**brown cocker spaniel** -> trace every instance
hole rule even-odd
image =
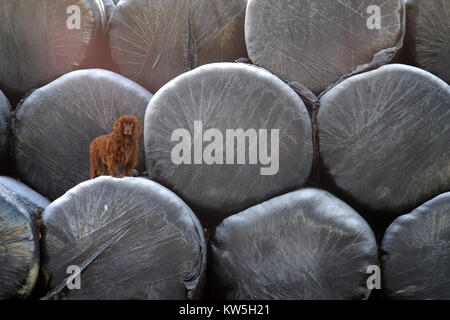
[[[113,132],[107,135],[100,136],[93,140],[90,146],[90,175],[91,179],[95,178],[102,175],[110,175],[114,177],[118,177],[131,176],[133,169],[137,164],[138,160],[139,140],[142,130],[139,120],[135,117],[130,115],[126,115],[121,117],[115,122]],[[123,173],[120,172],[120,167],[123,167]]]

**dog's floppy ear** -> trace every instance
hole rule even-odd
[[[137,141],[142,133],[142,127],[139,120],[135,117],[133,117],[134,127],[133,134],[133,138]]]
[[[115,121],[113,129],[113,133],[115,137],[121,138],[123,134],[122,129],[122,123],[123,117],[120,117],[119,119]]]

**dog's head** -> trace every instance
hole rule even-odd
[[[142,133],[142,128],[139,121],[136,117],[130,115],[126,115],[121,117],[115,122],[114,127],[114,133],[119,136],[123,138],[124,137],[130,138],[137,141]]]

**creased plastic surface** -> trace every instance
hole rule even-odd
[[[363,299],[366,294],[366,267],[377,264],[377,250],[375,238],[367,223],[351,208],[343,202],[325,191],[314,189],[304,189],[272,199],[226,219],[220,224],[212,238],[208,264],[212,277],[210,283],[218,286],[217,292],[222,293],[226,299]]]
[[[359,66],[370,68],[371,64],[377,64],[381,61],[389,60],[393,57],[390,52],[380,52],[390,47],[396,51],[395,47],[402,39],[402,0],[375,0],[353,1],[331,0],[286,0],[282,1],[266,0],[249,0],[246,15],[245,30],[248,53],[253,62],[268,69],[288,82],[298,81],[317,94],[346,75],[356,71]],[[372,14],[366,13],[370,6],[376,6],[380,9],[381,21],[380,28],[369,29]]]
[[[106,18],[108,22],[114,11],[116,6],[113,0],[102,0],[103,3],[105,8]]]
[[[72,70],[82,63],[98,31],[105,27],[106,19],[103,3],[98,0],[16,0],[10,1],[0,1],[0,89],[15,94],[23,94],[32,89],[46,84],[59,76]],[[79,6],[80,10],[80,28],[68,29],[68,21],[74,23],[67,11],[71,5]]]
[[[322,96],[318,117],[320,152],[324,172],[342,193],[352,199],[352,205],[358,205],[368,209],[367,214],[378,216],[397,216],[411,210],[440,193],[447,191],[450,187],[450,87],[444,82],[428,72],[409,66],[395,64],[382,67],[374,71],[355,76],[342,82]]]
[[[31,207],[19,195],[12,192],[0,182],[0,300],[19,298],[25,298],[32,292],[38,276],[39,270],[39,240],[36,226],[31,216],[33,212],[29,211]]]
[[[9,151],[9,122],[8,118],[11,111],[11,107],[9,102],[0,89],[0,171],[6,163],[6,159],[8,155]]]
[[[43,219],[42,255],[43,271],[50,291],[64,279],[70,275],[65,272],[69,265],[84,266],[80,280],[81,290],[64,290],[52,298],[63,299],[183,299],[197,297],[202,284],[206,263],[206,246],[202,228],[192,211],[173,193],[152,181],[142,178],[120,178],[102,177],[78,185],[53,203],[46,209]],[[104,245],[112,239],[112,244]]]
[[[118,4],[110,25],[110,35],[112,55],[122,74],[142,85],[152,92],[156,92],[159,88],[172,79],[184,72],[207,63],[227,61],[231,62],[241,57],[247,56],[244,35],[244,24],[246,0],[122,0]]]
[[[411,299],[420,300],[429,299],[434,300],[441,299],[450,300],[450,193],[444,193],[429,201],[413,211],[396,219],[385,233],[382,245],[382,269],[384,293],[391,299]]]
[[[406,51],[413,63],[419,67],[432,73],[439,77],[450,84],[450,3],[446,0],[407,0],[407,24]]]
[[[108,71],[97,69],[92,69],[72,72],[64,76],[44,87],[33,92],[21,105],[15,120],[14,149],[14,156],[18,174],[27,184],[42,194],[54,199],[62,195],[66,191],[82,181],[89,179],[89,147],[92,140],[98,136],[111,132],[115,121],[122,115],[130,114],[135,116],[143,122],[146,107],[152,96],[148,91],[131,81],[117,74]],[[144,160],[143,139],[140,140],[140,161],[138,165],[138,171],[143,172],[145,167]]]
[[[187,202],[206,224],[215,224],[225,217],[276,196],[303,186],[310,173],[313,155],[311,120],[303,102],[289,86],[265,70],[247,65],[230,63],[218,63],[204,66],[178,77],[162,88],[154,97],[150,103],[146,113],[144,133],[147,169],[152,173],[155,179],[171,189]],[[246,160],[245,164],[237,164],[237,143],[230,150],[234,151],[235,159],[232,165],[226,161],[226,142],[223,142],[223,164],[207,164],[203,160],[202,164],[188,164],[175,164],[172,158],[172,150],[178,143],[170,141],[174,131],[181,128],[188,130],[194,138],[194,121],[201,121],[204,132],[210,129],[217,129],[226,138],[226,130],[242,129],[245,131],[253,129],[257,132],[262,129],[267,130],[267,147],[259,139],[254,153],[269,150],[274,158],[279,157],[279,170],[272,175],[262,175],[261,168],[269,167],[258,160],[256,164],[250,164],[248,155],[250,150],[248,142],[240,153],[245,152]],[[271,151],[271,130],[279,130],[278,155],[275,148]],[[208,144],[205,140],[203,146],[204,150]],[[192,147],[191,159],[195,152]]]
[[[38,220],[40,215],[50,203],[50,201],[26,185],[20,182],[13,178],[5,176],[0,176],[0,189],[2,193],[2,197],[16,207],[20,207],[26,209],[27,213],[32,217],[34,221]]]

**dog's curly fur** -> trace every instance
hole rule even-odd
[[[91,180],[102,175],[110,175],[114,177],[118,177],[131,176],[133,169],[137,164],[138,160],[139,140],[142,130],[139,120],[135,117],[130,115],[126,115],[119,118],[114,125],[113,132],[107,135],[100,136],[93,140],[90,146],[90,174]],[[120,167],[123,167],[123,173],[120,172]]]

